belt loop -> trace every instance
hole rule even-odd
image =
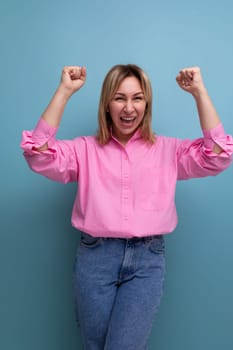
[[[149,236],[145,236],[144,239],[144,243],[148,243],[151,239],[151,237]]]

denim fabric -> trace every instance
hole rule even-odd
[[[162,295],[165,270],[165,256],[164,239],[162,235],[150,237],[129,239],[111,238],[96,238],[82,232],[74,268],[74,283],[76,312],[85,350],[145,350],[150,333]]]

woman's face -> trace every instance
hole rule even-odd
[[[112,122],[112,128],[113,136],[118,139],[119,143],[125,144],[139,127],[143,119],[146,107],[146,101],[139,81],[136,77],[132,76],[124,79],[119,86],[108,106],[108,111],[110,114]]]

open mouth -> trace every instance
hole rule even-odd
[[[136,117],[120,117],[120,120],[124,123],[130,124],[131,123],[135,121]]]

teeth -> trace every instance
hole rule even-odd
[[[121,120],[130,121],[134,120],[136,118],[134,117],[129,117],[131,118],[127,117],[121,117]]]

